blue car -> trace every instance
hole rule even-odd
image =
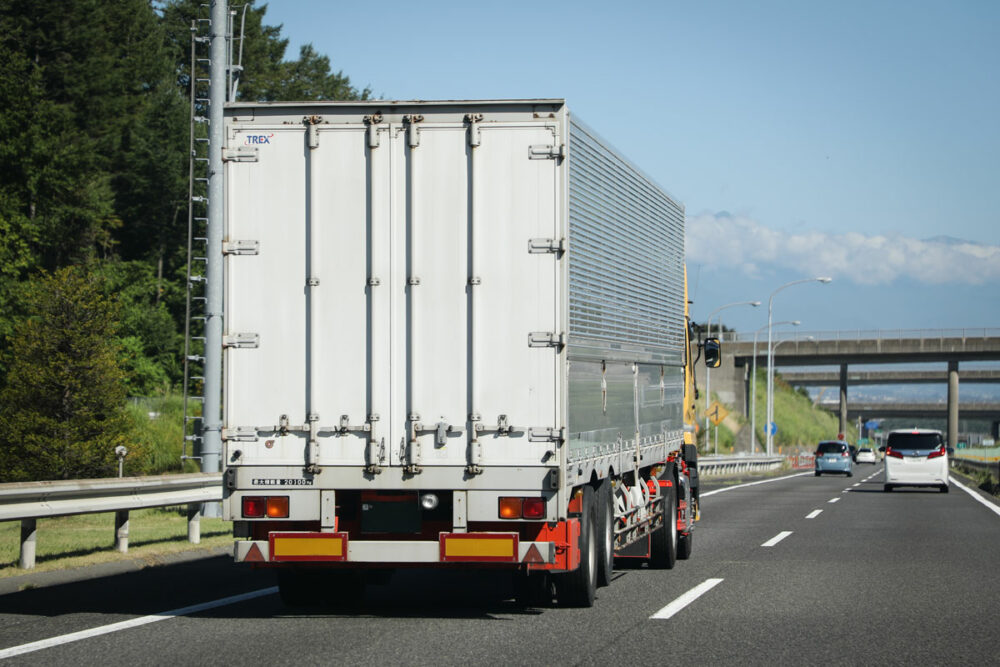
[[[819,476],[824,473],[842,473],[849,477],[853,476],[853,460],[848,443],[836,440],[820,442],[815,453],[815,476]]]

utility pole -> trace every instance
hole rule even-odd
[[[224,147],[223,114],[226,97],[227,78],[226,74],[228,9],[226,0],[210,0],[210,57],[209,150],[206,291],[203,433],[201,456],[202,472],[215,473],[220,471],[222,443],[221,401],[223,314],[223,261],[222,248],[223,226],[223,153]],[[205,516],[221,517],[221,508],[217,502],[205,505]]]

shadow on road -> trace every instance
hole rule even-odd
[[[275,571],[234,564],[228,555],[189,562],[154,567],[36,588],[32,588],[31,577],[19,578],[26,590],[0,595],[0,614],[25,620],[31,616],[51,618],[76,614],[106,614],[119,621],[124,616],[154,615],[239,594],[277,586]],[[400,569],[383,585],[368,584],[362,600],[349,604],[290,607],[283,604],[277,593],[245,602],[216,608],[192,615],[219,618],[260,618],[310,616],[352,616],[390,618],[493,619],[515,615],[536,615],[542,613],[542,607],[523,606],[514,600],[510,573],[501,570],[455,571],[427,569]],[[629,576],[629,572],[617,571],[614,578]]]

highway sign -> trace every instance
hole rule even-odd
[[[720,424],[729,413],[721,404],[715,401],[708,408],[707,414],[713,424],[717,426]]]
[[[778,429],[776,423],[772,421],[768,424],[767,431],[770,435],[773,435],[777,433]]]
[[[870,420],[864,423],[864,428],[870,431],[878,428],[881,422],[874,420]]]

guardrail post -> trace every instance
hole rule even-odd
[[[201,504],[194,503],[187,505],[188,535],[188,539],[191,544],[200,544],[200,528]]]
[[[128,549],[129,519],[129,510],[120,510],[115,512],[115,548],[122,553],[127,553]]]
[[[19,565],[21,569],[29,569],[34,568],[35,562],[37,531],[36,519],[22,519],[21,527],[20,561]]]

